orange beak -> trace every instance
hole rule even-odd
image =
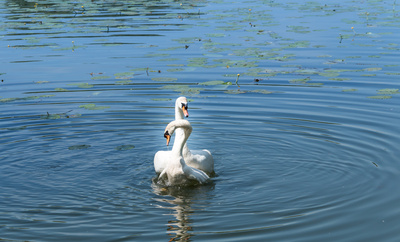
[[[165,135],[166,140],[167,138],[167,143],[166,143],[168,147],[170,140],[171,136],[169,135]]]
[[[182,106],[182,110],[184,115],[186,116],[184,117],[189,117],[188,111],[186,107],[187,106]]]

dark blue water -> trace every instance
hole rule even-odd
[[[398,78],[399,74],[399,6],[394,2],[375,1],[353,2],[293,2],[255,1],[249,2],[215,1],[134,1],[73,3],[60,1],[31,2],[25,1],[2,1],[0,5],[0,168],[0,239],[6,241],[262,241],[286,240],[291,241],[398,241],[400,217],[399,200],[400,165],[398,161],[400,140]],[[174,100],[182,94],[190,100],[189,119],[194,129],[187,143],[193,149],[209,149],[214,156],[216,175],[209,184],[195,187],[160,187],[154,183],[153,156],[159,150],[167,150],[163,136],[164,127],[174,118]]]

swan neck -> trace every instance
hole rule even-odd
[[[179,103],[176,103],[175,106],[175,120],[179,120],[184,119],[184,117],[183,112],[179,106]]]
[[[182,155],[183,148],[190,134],[189,130],[184,128],[177,128],[175,132],[175,140],[172,149],[172,153],[179,156],[183,156]]]

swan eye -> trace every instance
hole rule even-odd
[[[188,104],[182,103],[181,104],[183,109],[184,107],[187,111],[188,108]]]
[[[168,131],[165,131],[164,136],[164,138],[168,138],[166,137],[170,136]]]

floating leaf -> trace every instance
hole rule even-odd
[[[167,98],[154,98],[150,100],[157,101],[170,101],[173,99]]]
[[[269,94],[273,93],[273,92],[265,90],[259,89],[256,90],[248,91],[254,93]]]
[[[306,33],[310,33],[309,29],[308,31],[309,27],[299,26],[288,26],[286,27],[290,29],[286,31],[291,32],[300,33],[302,34]]]
[[[173,82],[177,81],[177,78],[165,77],[156,77],[154,78],[150,78],[154,81],[163,82]]]
[[[308,75],[319,74],[319,72],[317,70],[313,69],[299,69],[301,70],[296,70],[295,72],[302,75]]]
[[[94,104],[87,104],[83,105],[80,105],[79,108],[84,108],[88,110],[100,110],[110,108],[109,106],[97,106]]]
[[[230,82],[226,82],[218,80],[214,80],[216,81],[210,81],[199,83],[199,85],[211,86],[214,85],[232,85],[232,83]]]
[[[358,90],[356,89],[346,89],[342,90],[342,92],[353,92]]]
[[[114,74],[115,78],[118,79],[129,79],[133,78],[134,74],[134,72],[120,72],[122,73],[118,73]]]
[[[124,151],[129,150],[135,148],[135,146],[133,145],[122,145],[115,148],[115,149],[119,151]]]
[[[90,79],[94,80],[98,80],[107,79],[111,79],[111,76],[95,76]]]
[[[213,33],[209,34],[205,34],[209,37],[225,37],[225,34],[221,33]]]
[[[321,73],[317,73],[321,76],[328,77],[334,77],[339,76],[339,73],[335,72],[323,72]]]
[[[69,150],[77,150],[86,149],[91,147],[91,145],[76,145],[68,147]]]
[[[59,119],[63,117],[59,114],[48,114],[41,117],[44,119]]]
[[[246,93],[246,92],[238,90],[228,90],[223,93],[230,94],[241,94]]]
[[[185,65],[181,64],[168,64],[165,66],[174,67],[182,67]]]
[[[182,95],[190,95],[197,94],[201,93],[199,92],[205,89],[201,88],[191,88],[190,86],[186,85],[169,85],[161,87],[163,89],[170,89],[174,91],[182,93],[180,94]]]
[[[180,68],[170,68],[172,69],[167,69],[168,72],[178,72],[183,71],[186,69]]]
[[[86,83],[79,83],[75,84],[67,84],[71,86],[76,86],[80,88],[92,88],[93,86],[93,85]]]
[[[349,78],[329,78],[329,80],[338,81],[346,81],[351,79]]]
[[[291,83],[303,83],[304,84],[310,80],[311,80],[308,76],[307,78],[297,79],[292,79],[288,81]]]
[[[55,88],[55,91],[61,92],[65,92],[69,91],[69,90],[62,88]]]
[[[382,68],[376,67],[374,68],[366,68],[362,70],[367,71],[371,72],[374,71],[378,71],[382,70]]]
[[[18,100],[17,98],[2,98],[4,99],[0,99],[0,102],[8,102]]]
[[[189,63],[187,66],[196,67],[201,67],[205,65],[206,63],[207,65],[207,58],[201,57],[197,57],[199,58],[190,58],[188,59]]]
[[[118,84],[122,84],[120,85],[132,83],[132,80],[125,80],[123,81],[117,81],[114,83]]]
[[[373,99],[389,99],[393,97],[391,96],[368,96],[368,98]]]
[[[312,86],[321,86],[325,84],[321,83],[307,83],[307,85]]]
[[[391,89],[387,88],[389,89],[382,89],[378,90],[378,94],[384,94],[388,95],[397,94],[399,93],[399,89]]]

